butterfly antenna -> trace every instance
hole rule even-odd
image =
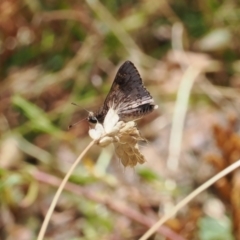
[[[71,104],[75,106],[80,107],[79,105],[73,102]]]
[[[88,109],[83,108],[77,104],[72,102],[71,104],[75,106],[79,107],[83,109],[87,112],[90,113],[90,111],[86,110]]]
[[[68,126],[68,129],[70,129],[77,125],[81,122],[87,119],[88,118],[83,118],[85,119],[82,119],[79,121],[75,123]],[[73,102],[71,104],[73,105],[81,108],[82,107],[77,104]],[[89,111],[83,108],[81,109],[83,109],[89,113],[91,113]]]
[[[87,118],[83,118],[85,119],[82,119],[79,121],[75,123],[68,126],[68,129],[70,129],[75,126],[77,125],[84,120],[88,119]]]

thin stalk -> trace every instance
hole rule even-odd
[[[217,174],[210,179],[195,190],[191,193],[174,207],[171,212],[167,214],[164,216],[151,227],[139,240],[147,240],[152,234],[156,232],[159,227],[165,222],[175,215],[178,211],[186,205],[194,198],[199,194],[205,190],[220,179],[231,172],[240,167],[240,160],[237,161]]]
[[[53,212],[62,191],[64,188],[68,180],[72,173],[83,157],[87,152],[95,143],[95,141],[94,140],[89,143],[89,144],[79,156],[73,164],[70,169],[67,173],[57,191],[49,208],[43,223],[40,230],[37,240],[42,240],[46,231],[48,225]]]

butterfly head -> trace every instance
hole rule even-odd
[[[93,112],[89,112],[89,115],[87,119],[89,123],[95,124],[99,121],[98,120],[94,113]]]

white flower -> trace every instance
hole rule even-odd
[[[128,122],[119,121],[119,117],[116,111],[112,108],[110,108],[104,120],[103,124],[97,123],[94,128],[89,130],[89,134],[92,139],[94,139],[99,146],[104,147],[112,143],[114,144],[115,148],[116,154],[120,159],[123,165],[126,166],[134,167],[137,163],[141,164],[145,162],[144,156],[140,153],[138,145],[138,141],[143,140],[140,135],[139,131],[136,127],[135,122],[132,121]]]

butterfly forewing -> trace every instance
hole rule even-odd
[[[142,80],[136,68],[132,62],[126,61],[119,69],[114,80],[110,90],[106,98],[102,107],[95,115],[96,119],[100,122],[104,122],[103,121],[110,107],[117,110],[120,120],[126,121],[133,120],[139,118],[148,113],[152,111],[155,107],[153,99],[150,94],[146,89],[143,84]]]

